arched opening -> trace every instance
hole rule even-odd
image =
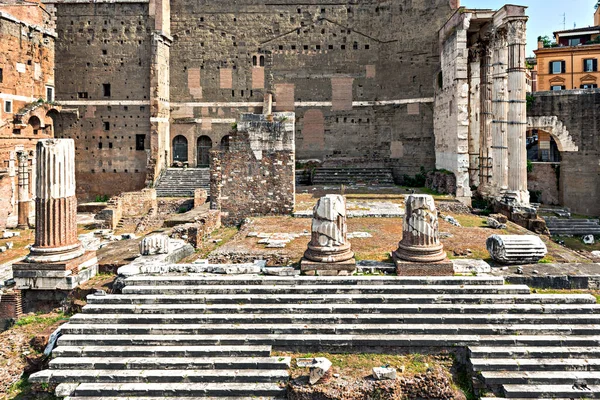
[[[31,126],[34,135],[37,135],[39,132],[41,128],[41,123],[40,119],[36,116],[31,116],[28,121],[28,125]]]
[[[526,138],[527,154],[528,160],[535,162],[560,162],[561,160],[560,152],[558,143],[550,132],[540,129],[534,128],[528,130]]]
[[[173,162],[181,162],[183,163],[188,161],[188,141],[183,135],[179,135],[174,138],[172,142],[172,146]]]
[[[264,56],[260,56],[259,63],[261,67],[264,67],[265,65],[265,58]]]
[[[197,167],[202,168],[209,167],[210,161],[209,152],[212,147],[212,141],[209,136],[203,135],[198,138],[197,143]]]
[[[225,135],[221,140],[220,145],[220,149],[223,151],[229,151],[230,145],[231,136],[229,135]]]
[[[51,128],[46,130],[49,135],[55,135],[53,136],[57,137],[57,133],[60,133],[60,131],[57,132],[57,127],[62,126],[60,123],[61,116],[59,112],[55,109],[52,109],[47,112],[46,116],[46,120],[51,119],[52,123]],[[48,124],[47,127],[48,129]]]

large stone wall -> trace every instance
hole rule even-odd
[[[546,205],[559,205],[561,202],[561,198],[559,190],[560,176],[560,163],[544,162],[532,162],[532,170],[528,174],[528,189],[531,194],[531,200],[534,201],[540,202]]]
[[[272,122],[263,114],[241,114],[237,128],[237,132],[232,135],[229,149],[225,151],[215,150],[211,152],[211,209],[220,209],[223,213],[223,223],[238,224],[246,217],[256,215],[267,215],[290,214],[294,211],[295,201],[294,113],[274,113]]]
[[[433,125],[433,78],[438,68],[437,32],[457,4],[449,0],[414,1],[370,0],[358,2],[328,0],[303,2],[287,0],[266,3],[258,0],[228,1],[210,1],[172,0],[171,5],[171,33],[174,37],[171,52],[171,104],[173,108],[171,138],[181,134],[187,139],[190,165],[195,166],[195,147],[200,136],[208,136],[215,148],[228,133],[239,112],[257,112],[261,110],[264,93],[274,93],[276,111],[294,111],[296,115],[296,150],[298,159],[318,159],[339,162],[358,159],[392,167],[397,177],[419,172],[421,166],[431,169],[435,165]]]
[[[546,131],[552,135],[556,142],[561,155],[559,196],[561,203],[576,213],[593,216],[600,215],[600,151],[600,134],[598,130],[600,123],[600,90],[580,90],[545,92],[537,92],[533,94],[533,100],[528,108],[529,129],[535,128]]]
[[[163,167],[160,158],[164,158],[166,139],[157,137],[167,135],[169,130],[159,125],[158,117],[164,117],[159,99],[168,99],[168,94],[152,88],[151,69],[158,73],[153,82],[160,82],[168,87],[168,76],[160,66],[161,47],[155,33],[155,4],[146,2],[84,2],[49,0],[48,7],[55,19],[57,28],[56,57],[56,98],[63,106],[75,109],[77,118],[63,118],[56,128],[56,137],[75,139],[76,145],[76,178],[78,182],[78,199],[83,200],[93,200],[96,195],[114,195],[124,191],[138,190],[154,180],[155,167]]]
[[[29,178],[29,200],[34,196],[33,184],[35,175],[35,147],[38,140],[53,137],[52,118],[48,115],[51,108],[46,101],[46,87],[54,87],[54,52],[55,32],[49,28],[50,21],[42,6],[32,3],[14,3],[12,4],[0,4],[0,67],[2,78],[0,82],[0,229],[16,226],[18,217],[18,154],[23,153],[27,155]],[[6,102],[12,102],[12,112],[5,112]],[[34,216],[34,207],[30,201],[29,213]]]

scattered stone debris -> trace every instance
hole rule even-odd
[[[397,377],[397,373],[396,369],[388,366],[384,366],[382,367],[374,367],[372,371],[372,375],[374,379],[379,380],[395,380]]]
[[[20,232],[16,231],[11,231],[5,230],[2,235],[2,239],[12,238],[14,237],[18,237],[20,236]]]
[[[584,235],[582,239],[584,244],[589,245],[593,245],[595,242],[594,235]]]
[[[453,259],[452,262],[454,266],[454,274],[486,274],[491,272],[491,266],[483,260],[479,259]]]
[[[461,225],[454,217],[450,216],[444,216],[443,219],[447,222],[455,226],[460,227],[461,227]]]
[[[501,223],[497,220],[491,217],[488,217],[486,221],[487,224],[490,228],[495,229],[506,229],[506,224]]]
[[[316,384],[324,377],[325,377],[328,372],[331,368],[332,364],[327,358],[322,357],[318,357],[313,360],[313,363],[310,367],[309,382],[312,386]]]
[[[347,238],[349,239],[358,238],[370,238],[374,237],[369,233],[367,232],[352,232],[347,234]]]
[[[600,251],[592,251],[591,254],[593,257],[600,258]]]
[[[522,275],[524,272],[522,267],[520,265],[518,268],[517,266],[516,273]]]
[[[497,213],[495,214],[490,214],[489,217],[494,219],[500,223],[500,224],[504,224],[508,223],[508,217],[507,217],[503,214]]]

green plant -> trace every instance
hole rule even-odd
[[[403,175],[403,182],[404,186],[411,187],[424,187],[427,179],[425,168],[422,165],[420,168],[420,172],[413,177],[412,177],[408,175]]]
[[[94,202],[107,202],[109,200],[109,196],[107,195],[96,195],[95,198]]]
[[[526,105],[527,109],[530,109],[533,105],[535,102],[535,98],[533,95],[529,94],[526,97]]]
[[[533,172],[533,165],[532,161],[528,159],[527,162],[527,172],[529,173]]]
[[[51,325],[58,321],[65,320],[65,322],[69,318],[62,313],[60,313],[57,315],[48,317],[46,316],[34,315],[30,315],[24,316],[20,318],[15,322],[14,326],[24,326],[29,325],[35,323],[40,323],[46,325]]]
[[[177,211],[177,213],[182,214],[182,213],[186,213],[188,211],[188,207],[186,206],[180,206]]]

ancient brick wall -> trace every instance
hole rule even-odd
[[[560,163],[533,162],[531,172],[528,172],[528,189],[531,195],[531,201],[540,202],[546,205],[557,205],[561,204],[561,195],[559,192],[560,178],[559,180],[560,170]]]
[[[112,198],[109,201],[106,208],[100,212],[100,219],[105,220],[109,229],[114,229],[122,218],[141,217],[146,215],[152,209],[158,210],[157,194],[155,189],[142,189],[144,190],[133,192],[126,192]]]
[[[294,113],[274,113],[272,122],[266,120],[266,115],[254,114],[242,114],[238,123],[238,131],[233,134],[228,151],[211,151],[211,209],[220,209],[223,213],[223,222],[229,224],[238,224],[247,216],[289,214],[293,211],[295,200]]]
[[[55,33],[48,28],[50,17],[41,5],[31,3],[23,4],[0,4],[0,228],[16,226],[18,211],[18,172],[17,153],[24,153],[28,155],[30,183],[34,181],[35,147],[38,139],[51,138],[53,134],[51,114],[56,112],[47,103],[47,88],[54,88],[54,53]],[[29,197],[33,197],[33,185],[29,184]],[[34,213],[34,208],[31,204],[29,212]]]
[[[433,78],[439,67],[437,32],[456,5],[446,0],[400,2],[391,0],[369,0],[357,2],[335,2],[331,0],[302,2],[285,0],[274,3],[255,0],[231,1],[210,1],[172,0],[171,5],[171,103],[174,123],[171,127],[171,138],[181,135],[187,139],[190,166],[196,165],[196,150],[199,138],[206,135],[215,149],[227,135],[239,112],[260,112],[265,92],[274,92],[275,111],[296,111],[296,150],[298,159],[356,160],[373,161],[393,168],[397,176],[417,173],[421,167],[433,168],[435,164],[432,108]]]
[[[23,312],[21,290],[10,290],[0,294],[0,319],[9,319],[7,318],[15,319],[22,315]]]
[[[148,3],[112,2],[87,3],[63,1],[55,3],[51,2],[48,6],[56,21],[57,32],[56,53],[56,98],[64,107],[74,108],[78,117],[62,121],[56,129],[56,136],[75,139],[76,145],[76,179],[78,183],[77,194],[80,200],[93,200],[96,195],[113,195],[126,191],[139,190],[145,186],[151,148],[151,126],[152,107],[159,108],[155,103],[151,104],[151,97],[161,97],[161,93],[151,93],[151,71],[155,22]],[[164,146],[157,142],[152,146],[155,158],[164,153]]]
[[[533,100],[528,108],[528,116],[530,120],[552,121],[552,118],[537,118],[541,117],[555,117],[555,123],[528,127],[545,130],[552,135],[556,142],[561,155],[559,187],[561,204],[569,208],[574,212],[586,215],[600,216],[600,162],[600,133],[597,128],[600,124],[600,90],[573,90],[571,91],[539,92],[533,93]]]

